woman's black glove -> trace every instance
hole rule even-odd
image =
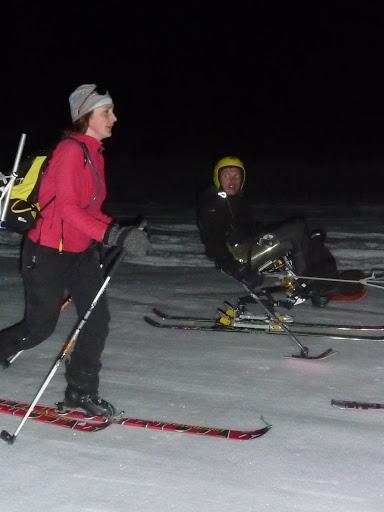
[[[147,255],[150,245],[147,234],[142,228],[132,226],[122,227],[116,223],[112,223],[108,227],[104,235],[103,241],[108,247],[119,246],[125,250],[129,254],[133,256],[140,257]]]

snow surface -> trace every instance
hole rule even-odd
[[[144,206],[151,226],[152,253],[143,261],[123,262],[107,289],[112,317],[110,333],[103,357],[100,394],[132,417],[203,424],[246,429],[261,425],[261,414],[274,426],[263,438],[242,442],[113,425],[100,433],[84,434],[28,420],[13,446],[1,443],[1,507],[8,512],[40,510],[110,512],[133,510],[151,512],[254,512],[264,510],[280,512],[371,512],[383,510],[384,445],[382,441],[384,416],[380,412],[342,411],[330,407],[331,398],[384,401],[383,388],[384,370],[383,343],[308,337],[300,338],[313,356],[332,346],[340,354],[325,362],[304,362],[282,357],[298,352],[296,345],[286,336],[157,330],[142,321],[154,305],[178,313],[199,313],[216,318],[216,309],[223,306],[223,300],[234,301],[245,292],[239,284],[215,270],[204,255],[192,208],[153,204]],[[346,200],[342,205],[324,201],[305,204],[282,203],[273,204],[258,202],[253,209],[262,221],[278,220],[297,212],[306,215],[312,226],[327,228],[329,245],[342,269],[361,268],[367,271],[384,266],[384,205]],[[73,306],[63,311],[55,333],[43,344],[21,355],[7,371],[1,371],[1,397],[31,403],[76,320]],[[21,319],[24,307],[23,286],[19,271],[19,235],[0,231],[0,329]],[[308,302],[292,310],[296,320],[383,324],[384,291],[372,287],[364,300],[351,304],[333,304],[319,311]],[[64,367],[62,363],[39,403],[51,405],[62,398],[65,386]],[[3,414],[0,427],[14,433],[21,419]],[[110,204],[110,214],[130,215],[125,204]]]

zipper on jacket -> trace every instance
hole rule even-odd
[[[75,141],[83,148],[84,156],[84,168],[87,162],[88,162],[92,171],[95,176],[97,180],[98,186],[97,192],[93,198],[85,208],[86,209],[95,201],[99,194],[101,190],[101,184],[100,179],[93,165],[93,163],[90,156],[89,150],[86,144],[86,143],[80,141],[75,138],[76,137],[66,137]]]
[[[64,223],[63,219],[61,219],[62,232],[60,241],[59,246],[59,253],[62,254],[64,241],[63,222]]]

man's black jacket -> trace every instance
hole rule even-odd
[[[202,194],[198,209],[198,223],[202,241],[205,246],[205,250],[207,257],[211,259],[219,269],[223,270],[227,273],[232,275],[241,265],[233,256],[229,250],[227,244],[233,245],[237,243],[243,243],[255,239],[261,231],[261,225],[254,219],[248,203],[241,193],[231,196],[220,190],[212,186]]]

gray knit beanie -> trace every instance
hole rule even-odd
[[[70,110],[72,121],[75,122],[84,115],[102,106],[109,105],[113,106],[113,101],[107,91],[104,95],[97,92],[97,86],[94,84],[83,84],[75,89],[69,97]]]

